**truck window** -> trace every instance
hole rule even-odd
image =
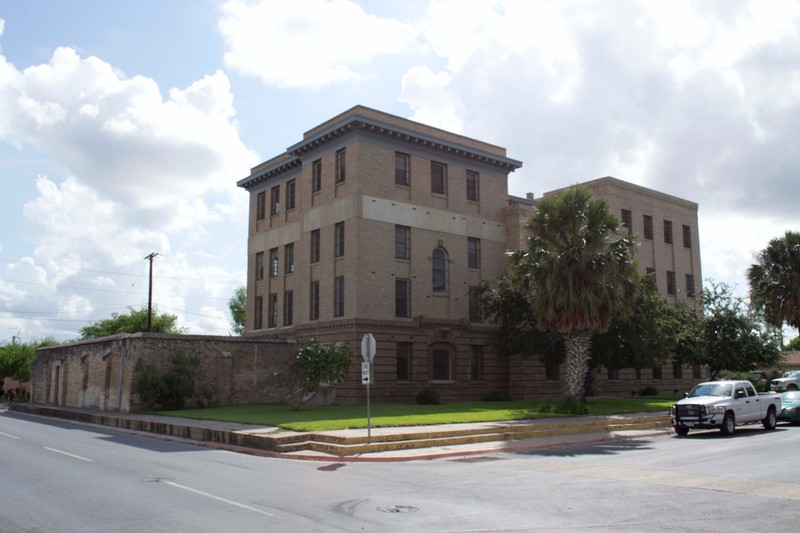
[[[757,393],[754,388],[751,384],[745,384],[745,388],[748,396],[757,396]]]
[[[744,385],[740,383],[736,385],[735,392],[735,398],[746,397],[747,393],[745,392]]]

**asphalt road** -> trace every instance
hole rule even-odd
[[[716,432],[694,432],[684,438],[661,436],[531,452],[398,463],[320,463],[258,457],[5,412],[0,420],[0,531],[72,532],[297,531],[439,532],[444,531],[604,531],[796,531],[800,520],[800,427],[779,426],[778,431],[768,432],[756,427],[742,428],[732,437],[722,437]]]

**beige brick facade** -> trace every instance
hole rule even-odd
[[[358,105],[305,133],[302,141],[288,148],[286,152],[253,168],[250,175],[237,183],[250,193],[246,336],[346,342],[360,364],[360,340],[365,333],[373,333],[377,342],[371,394],[376,401],[410,401],[424,387],[434,387],[446,399],[479,399],[493,391],[508,391],[517,398],[559,396],[559,381],[547,381],[542,362],[498,359],[489,344],[493,327],[470,310],[470,291],[497,278],[506,270],[505,251],[521,246],[524,221],[536,206],[532,198],[509,197],[507,178],[521,163],[507,157],[505,149]],[[696,205],[608,177],[585,185],[608,198],[613,209],[628,209],[640,218],[646,213],[658,221],[670,216],[676,229],[674,251],[645,242],[640,250],[643,266],[692,276],[699,291],[700,273]],[[338,401],[363,402],[366,390],[360,383],[360,365],[354,364],[350,377],[338,388]],[[632,385],[597,377],[598,392],[628,392]],[[694,247],[684,250],[680,243],[682,225],[690,225]],[[396,166],[407,169],[407,182],[396,179]],[[398,237],[407,240],[407,255],[398,252]],[[663,379],[664,388],[672,388],[684,378]]]

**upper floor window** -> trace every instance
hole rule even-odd
[[[264,252],[258,252],[255,256],[255,278],[257,281],[264,279]]]
[[[466,173],[466,194],[467,200],[475,202],[479,201],[479,174],[476,172],[467,170]]]
[[[473,269],[480,269],[480,239],[474,238],[467,238],[468,248],[468,268]]]
[[[664,232],[664,244],[673,244],[673,232],[672,221],[668,220],[663,220]]]
[[[320,229],[310,231],[310,262],[315,263],[319,262],[320,258]]]
[[[410,259],[410,228],[406,226],[395,225],[395,259],[407,260]]]
[[[471,381],[484,381],[484,360],[483,347],[478,345],[471,345],[471,354],[470,377]]]
[[[294,243],[290,243],[285,246],[284,250],[285,260],[284,259],[285,266],[285,273],[290,274],[294,272],[295,265],[294,256]]]
[[[345,250],[345,226],[344,222],[340,222],[335,224],[334,229],[334,257],[338,258],[344,256]]]
[[[339,276],[334,279],[334,317],[340,317],[344,316],[344,307],[345,289],[344,276]]]
[[[279,270],[278,248],[274,248],[269,251],[270,271],[270,277],[274,277],[278,276]]]
[[[410,381],[412,376],[411,371],[412,367],[411,362],[411,343],[405,342],[398,342],[396,345],[396,381]]]
[[[264,220],[266,213],[266,192],[260,192],[257,196],[256,206],[257,216],[257,220]]]
[[[271,189],[270,193],[270,215],[273,216],[280,214],[280,202],[279,204],[280,196],[280,186],[276,186]]]
[[[411,317],[411,311],[410,307],[411,303],[411,285],[409,280],[396,278],[395,281],[395,317],[406,318]]]
[[[312,193],[315,193],[321,191],[322,167],[322,162],[318,159],[312,163]]]
[[[293,323],[293,291],[289,290],[284,292],[283,322],[284,326],[291,326]]]
[[[432,259],[432,288],[433,292],[445,292],[447,289],[447,255],[444,249],[438,246],[433,252]]]
[[[644,238],[648,240],[653,240],[654,231],[653,226],[653,220],[652,216],[648,215],[643,215],[644,234]]]
[[[686,225],[682,225],[683,235],[683,244],[685,248],[692,248],[691,230],[690,226]]]
[[[686,293],[687,297],[695,297],[694,278],[692,274],[686,274],[685,277]]]
[[[632,215],[631,211],[626,209],[622,209],[621,212],[622,226],[626,228],[629,235],[632,233]]]
[[[263,327],[263,296],[256,296],[254,304],[254,329],[258,330]]]
[[[336,160],[335,179],[336,183],[340,183],[345,181],[346,175],[345,153],[345,149],[341,149],[336,152]]]
[[[286,191],[286,211],[291,210],[295,208],[296,198],[296,180],[292,179],[287,182]]]
[[[435,194],[446,195],[447,193],[446,181],[447,167],[443,163],[431,162],[431,192]]]
[[[268,323],[268,327],[273,328],[277,327],[278,304],[278,300],[277,293],[273,293],[269,295]]]
[[[395,183],[398,185],[408,186],[410,184],[409,169],[410,156],[406,154],[396,153],[395,156]]]
[[[319,281],[313,281],[310,283],[309,300],[309,320],[319,320],[319,303],[320,299],[319,288]]]
[[[470,287],[468,295],[469,303],[469,321],[474,323],[481,322],[482,318],[480,294],[480,289],[477,287]]]
[[[667,271],[667,293],[670,295],[676,295],[676,279],[674,271]]]

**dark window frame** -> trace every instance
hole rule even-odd
[[[684,248],[691,249],[692,247],[691,227],[687,225],[682,225],[683,240],[683,244]]]
[[[312,162],[312,193],[317,193],[321,191],[322,177],[322,163],[321,158]]]
[[[255,253],[255,280],[259,281],[264,279],[265,266],[264,261],[264,251]]]
[[[673,244],[673,231],[672,220],[663,220],[664,232],[664,244]]]
[[[318,280],[310,281],[309,300],[309,320],[319,320],[320,298],[320,284]]]
[[[621,218],[622,226],[626,228],[628,235],[632,234],[632,211],[625,209],[621,209]]]
[[[279,262],[278,253],[279,249],[277,247],[270,249],[269,254],[269,278],[276,278],[279,274]]]
[[[270,293],[268,303],[268,328],[273,328],[277,327],[278,305],[278,297],[277,293]]]
[[[408,342],[396,342],[396,366],[395,381],[412,381],[412,343]]]
[[[478,270],[481,268],[481,239],[468,237],[467,239],[468,249],[468,261],[467,261],[469,269]]]
[[[280,185],[276,185],[270,189],[270,216],[276,216],[280,214]]]
[[[266,217],[266,193],[267,192],[263,191],[257,194],[256,205],[256,217],[257,221],[264,220]]]
[[[477,171],[466,170],[466,198],[468,202],[480,202],[480,175]]]
[[[453,369],[453,355],[451,349],[441,348],[432,349],[431,356],[431,381],[437,382],[454,382]]]
[[[320,259],[320,229],[310,231],[310,263],[312,264],[319,263]]]
[[[294,273],[295,268],[294,251],[294,243],[289,243],[285,245],[284,250],[285,275]]]
[[[473,382],[481,382],[485,381],[485,359],[483,350],[483,346],[477,345],[471,345],[470,374],[470,380]]]
[[[672,295],[676,295],[677,292],[675,271],[666,271],[667,290],[667,294]]]
[[[335,156],[335,183],[339,184],[345,182],[346,178],[346,148],[341,149],[336,151]]]
[[[411,228],[407,226],[397,225],[395,227],[395,259],[404,260],[410,260],[410,246]]]
[[[469,287],[468,294],[468,317],[470,322],[475,323],[479,323],[483,321],[480,294],[480,287]]]
[[[643,232],[645,240],[654,240],[654,235],[653,216],[644,214],[643,217]]]
[[[399,278],[395,278],[395,318],[411,318],[411,282],[409,279]]]
[[[345,253],[345,222],[339,222],[334,225],[334,258],[339,258],[344,257]]]
[[[442,247],[438,247],[433,250],[432,259],[432,292],[437,293],[447,293],[448,288],[447,284],[448,280],[448,258],[446,250]]]
[[[283,326],[289,326],[293,325],[293,290],[285,290],[284,293],[283,318]]]
[[[263,296],[256,296],[254,304],[254,329],[258,330],[262,329],[263,325]]]
[[[431,161],[431,193],[436,195],[447,196],[447,164]]]
[[[338,318],[344,316],[345,304],[345,276],[338,276],[334,278],[334,294],[333,303],[334,305],[333,316]]]
[[[410,155],[398,152],[395,152],[395,184],[402,186],[410,186]]]
[[[287,182],[286,193],[286,210],[289,211],[295,209],[296,205],[296,180],[292,179]]]

